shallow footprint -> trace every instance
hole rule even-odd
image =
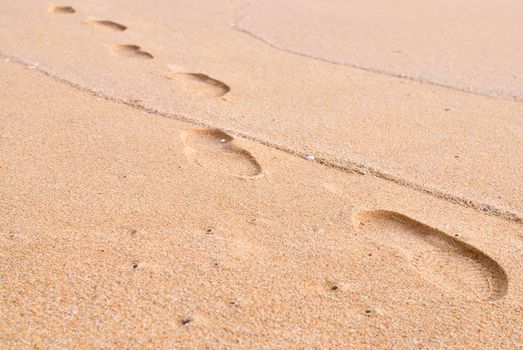
[[[261,175],[262,171],[261,167],[254,157],[246,150],[234,144],[234,138],[228,134],[218,129],[190,129],[181,133],[181,137],[185,147],[185,153],[189,160],[196,164],[205,168],[235,176],[247,178],[255,177]]]
[[[108,20],[97,20],[89,19],[91,20],[86,20],[85,22],[94,26],[99,27],[105,28],[117,31],[124,31],[128,28],[126,26],[116,22]]]
[[[179,82],[188,90],[195,93],[205,96],[215,97],[219,97],[223,96],[230,91],[230,87],[224,83],[205,74],[201,73],[174,72],[167,77],[170,79]]]
[[[48,9],[48,12],[53,13],[64,13],[69,14],[74,13],[76,12],[74,8],[70,6],[53,6]]]
[[[144,59],[153,59],[153,55],[147,52],[142,50],[140,46],[136,45],[128,44],[119,44],[111,46],[111,52],[115,55],[120,56],[137,58]]]
[[[508,281],[505,271],[497,262],[476,248],[441,231],[426,225],[394,211],[375,210],[358,212],[353,218],[354,225],[362,230],[372,239],[380,244],[384,243],[399,251],[425,278],[445,288],[467,296],[485,300],[498,300],[507,294]]]

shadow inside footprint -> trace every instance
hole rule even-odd
[[[228,134],[218,129],[192,129],[182,132],[181,137],[185,147],[185,153],[189,160],[198,165],[208,169],[239,177],[249,178],[258,176],[262,174],[261,167],[254,157],[246,150],[234,144],[234,138]]]
[[[397,212],[381,210],[359,212],[353,218],[353,224],[358,228],[364,231],[367,236],[380,244],[385,244],[397,250],[405,259],[409,261],[422,276],[445,289],[452,290],[463,295],[484,300],[497,300],[506,295],[508,287],[508,281],[505,271],[497,262],[478,249],[441,231],[426,225]]]
[[[97,27],[105,28],[117,31],[124,31],[128,28],[127,27],[119,23],[113,21],[107,20],[87,20],[86,23],[90,24]]]
[[[71,14],[76,12],[74,8],[70,6],[53,6],[48,9],[48,12],[53,13],[58,13]]]
[[[128,57],[144,59],[153,59],[153,55],[147,52],[142,50],[140,46],[136,45],[128,44],[120,44],[111,46],[111,51],[114,55]]]
[[[175,72],[168,76],[169,79],[174,80],[181,83],[186,89],[190,91],[201,95],[213,97],[220,97],[225,95],[230,91],[230,87],[224,83],[205,74],[201,73],[195,73]]]

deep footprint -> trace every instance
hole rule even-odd
[[[71,14],[76,12],[74,8],[70,6],[55,6],[48,9],[48,12],[53,13],[60,13]]]
[[[234,138],[221,130],[215,129],[190,129],[181,133],[181,137],[185,147],[185,153],[189,160],[198,165],[204,168],[218,172],[240,177],[249,178],[258,176],[262,174],[261,167],[254,157],[246,150],[234,144]]]
[[[153,59],[153,55],[147,52],[142,50],[140,46],[136,45],[128,44],[120,44],[111,46],[111,50],[114,55],[128,57],[144,59]]]
[[[402,254],[424,277],[445,289],[465,294],[466,296],[483,300],[498,300],[506,295],[508,287],[508,280],[505,272],[499,264],[480,250],[441,231],[426,225],[397,212],[381,210],[359,212],[353,218],[354,225],[365,232],[372,239],[381,244],[387,244]]]
[[[205,96],[215,97],[219,97],[223,96],[230,91],[230,87],[224,83],[205,74],[199,73],[195,73],[175,72],[168,76],[168,78],[176,81],[181,83],[186,89],[198,94]]]
[[[113,21],[107,20],[87,20],[86,23],[90,24],[97,27],[107,28],[112,30],[119,31],[124,31],[128,28],[127,27],[119,23]]]

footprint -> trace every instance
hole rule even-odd
[[[126,26],[113,21],[107,20],[86,20],[86,23],[99,27],[107,28],[112,30],[119,31],[124,31],[128,28]],[[132,45],[130,46],[134,46],[136,45]]]
[[[224,83],[205,74],[201,73],[174,72],[167,77],[170,79],[179,82],[185,89],[190,91],[204,96],[215,97],[220,97],[225,95],[230,91],[230,87]]]
[[[185,146],[185,153],[189,160],[196,164],[205,168],[239,177],[248,178],[256,177],[261,175],[262,171],[261,167],[254,157],[246,150],[236,145],[232,136],[218,129],[189,129],[180,134]]]
[[[138,58],[143,59],[153,59],[153,55],[145,51],[141,50],[141,47],[137,45],[127,44],[120,44],[116,45],[112,45],[111,50],[114,55],[121,56]]]
[[[470,245],[443,232],[394,211],[376,210],[359,212],[353,218],[353,224],[360,229],[379,244],[386,244],[397,250],[406,259],[427,279],[444,288],[467,296],[484,300],[497,300],[506,295],[508,287],[508,280],[505,272],[499,264],[484,253]]]
[[[74,8],[70,6],[53,6],[55,7],[50,7],[48,10],[48,12],[53,13],[64,13],[69,14],[74,13],[76,12]]]

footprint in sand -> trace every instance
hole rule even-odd
[[[76,12],[74,8],[70,6],[53,6],[48,9],[48,12],[53,13],[60,13],[71,14]]]
[[[185,147],[185,153],[189,160],[198,165],[211,170],[239,177],[250,178],[259,176],[263,173],[261,167],[254,157],[246,150],[236,145],[232,136],[218,129],[189,129],[181,133],[181,137]]]
[[[89,19],[84,22],[86,23],[92,25],[96,27],[105,28],[116,31],[124,31],[128,28],[126,26],[116,22],[108,20],[101,20]]]
[[[369,237],[380,244],[384,243],[395,249],[403,256],[427,279],[444,288],[474,298],[485,300],[497,300],[506,295],[508,287],[508,280],[505,272],[499,264],[484,253],[470,245],[441,231],[426,225],[394,211],[375,210],[358,212],[353,218],[353,224]]]
[[[203,96],[214,97],[222,97],[230,91],[230,87],[221,81],[202,73],[192,73],[175,71],[174,66],[170,66],[173,71],[170,75],[166,76],[170,79],[178,83],[187,90]]]
[[[142,50],[140,46],[136,45],[128,44],[119,44],[111,46],[111,51],[113,55],[120,56],[136,58],[145,59],[153,59],[153,55],[147,52]]]

